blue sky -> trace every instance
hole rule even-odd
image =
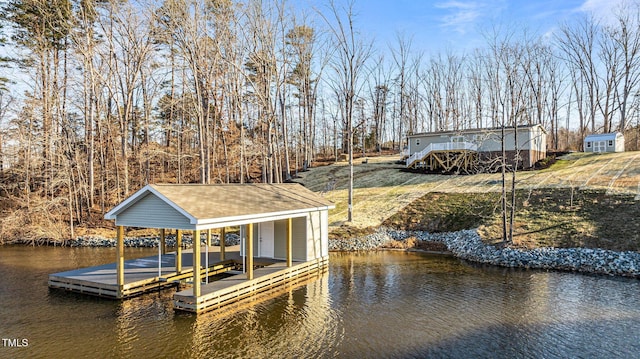
[[[555,28],[564,22],[569,21],[590,12],[606,21],[610,18],[611,12],[617,5],[632,0],[356,0],[356,25],[367,36],[375,38],[377,48],[381,50],[389,43],[396,43],[396,34],[400,32],[413,37],[412,49],[424,51],[426,55],[446,50],[463,51],[484,46],[485,41],[482,35],[483,29],[490,29],[493,25],[511,28],[526,28],[529,33],[552,34]]]

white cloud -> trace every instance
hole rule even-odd
[[[450,28],[461,34],[465,34],[468,30],[472,30],[475,25],[489,16],[494,16],[502,7],[501,5],[502,1],[478,0],[471,1],[459,0],[448,0],[450,1],[440,2],[434,5],[436,8],[444,10],[447,14],[440,18],[441,26],[446,28]]]
[[[623,6],[631,4],[633,0],[586,0],[575,10],[578,12],[590,13],[594,15],[596,19],[607,23],[615,21],[615,12]]]

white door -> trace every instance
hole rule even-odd
[[[265,222],[259,224],[259,256],[267,258],[274,258],[274,222]]]
[[[604,141],[595,141],[594,143],[594,147],[593,152],[606,152],[606,142]]]

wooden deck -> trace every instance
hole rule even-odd
[[[117,299],[123,299],[161,288],[176,286],[179,281],[191,279],[193,275],[193,255],[189,249],[182,252],[182,270],[178,274],[175,264],[176,254],[172,253],[162,255],[160,259],[160,272],[158,268],[158,255],[135,259],[126,260],[124,266],[125,272],[124,276],[125,280],[122,296],[118,295],[116,263],[112,263],[103,265],[50,274],[48,284],[50,288],[56,288],[93,295]],[[220,252],[208,252],[208,259],[209,268],[202,268],[201,273],[203,278],[208,274],[209,276],[235,269],[243,262],[238,251],[225,253],[225,261],[220,261]],[[202,253],[200,262],[203,266],[207,263],[206,254]]]
[[[201,295],[197,298],[192,295],[192,289],[187,289],[174,294],[174,308],[180,310],[199,313],[216,309],[243,301],[259,294],[263,295],[289,287],[325,272],[328,266],[328,257],[308,262],[296,263],[291,267],[286,267],[286,263],[279,262],[254,270],[254,279],[248,281],[245,274],[238,274],[201,286]]]

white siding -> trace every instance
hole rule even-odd
[[[307,237],[307,217],[301,217],[297,218],[292,218],[292,256],[294,260],[304,261],[308,260],[306,255],[307,251],[307,243],[305,240]]]
[[[494,152],[501,151],[502,143],[502,135],[500,129],[480,129],[476,131],[470,130],[459,133],[427,133],[409,138],[409,148],[410,154],[420,151],[432,144],[453,142],[454,140],[477,144],[479,152]],[[546,135],[541,126],[528,127],[518,128],[518,150],[534,150],[542,152],[546,152]],[[505,130],[505,150],[510,151],[515,150],[515,141],[513,128]],[[538,141],[533,141],[533,139],[538,139]]]
[[[309,219],[307,223],[307,260],[317,259],[322,257],[322,248],[321,244],[322,240],[321,231],[321,224],[320,222],[321,218],[320,211],[316,211],[314,212],[310,212]]]
[[[153,194],[150,193],[137,201],[134,205],[124,210],[116,216],[116,224],[124,226],[133,227],[158,228],[187,229],[192,229],[194,225],[190,224],[189,219],[172,207]]]
[[[624,152],[625,150],[625,139],[623,135],[622,134],[618,134],[620,135],[616,137],[615,150],[615,152]]]
[[[321,235],[321,253],[323,257],[329,255],[328,242],[328,212],[329,211],[325,210],[321,211],[321,215],[320,219],[321,219],[320,227],[322,232]]]
[[[286,259],[286,232],[287,220],[279,220],[274,222],[274,258],[279,259]]]

